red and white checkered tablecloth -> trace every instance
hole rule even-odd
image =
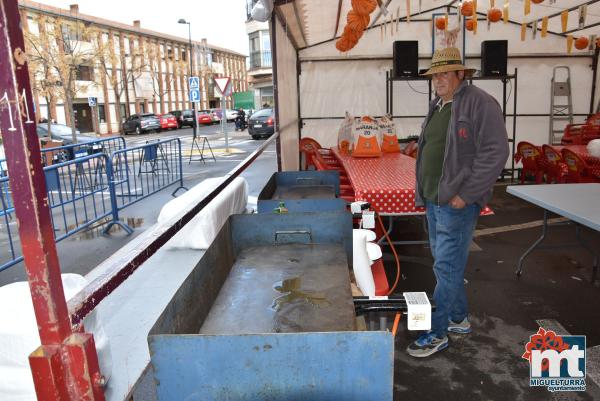
[[[416,164],[415,159],[400,153],[384,153],[381,157],[373,158],[356,158],[340,153],[337,148],[332,148],[333,153],[343,166],[349,178],[355,192],[355,200],[360,201],[368,201],[379,214],[399,215],[424,214],[426,209],[422,207],[415,207]],[[487,206],[481,214],[494,214]]]

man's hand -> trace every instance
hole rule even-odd
[[[465,207],[466,205],[465,201],[459,196],[457,195],[450,200],[449,205],[453,208],[457,209],[461,209]]]

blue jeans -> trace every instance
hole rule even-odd
[[[461,322],[468,315],[468,307],[464,283],[464,274],[473,233],[480,211],[480,206],[476,204],[467,205],[462,209],[455,209],[448,205],[439,206],[430,202],[426,202],[426,211],[428,226],[430,246],[434,262],[433,268],[437,283],[433,295],[437,310],[432,315],[432,331],[439,337],[446,336],[449,317],[455,322]]]

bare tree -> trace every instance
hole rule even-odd
[[[26,34],[25,42],[30,61],[37,69],[33,76],[40,78],[35,85],[41,91],[49,102],[53,101],[55,95],[59,95],[63,99],[66,113],[71,127],[73,141],[77,144],[77,139],[73,103],[78,91],[86,89],[84,84],[77,83],[77,72],[83,66],[88,65],[95,57],[92,49],[87,42],[92,32],[91,28],[78,21],[68,21],[61,18],[48,18],[41,16],[38,20],[38,30],[41,34],[35,35],[30,32]],[[52,118],[48,118],[49,123]]]
[[[115,106],[116,118],[118,122],[119,132],[122,132],[122,121],[126,116],[121,115],[121,97],[128,89],[130,81],[135,88],[135,82],[142,74],[146,69],[148,57],[144,57],[139,49],[130,55],[130,61],[128,64],[126,56],[121,57],[115,50],[115,39],[113,33],[109,32],[105,41],[104,33],[98,32],[94,41],[94,45],[96,58],[96,65],[102,74],[105,74],[113,92],[115,97]]]
[[[149,62],[148,67],[148,72],[151,86],[154,98],[158,97],[160,105],[161,113],[169,111],[164,109],[164,99],[168,92],[168,88],[174,87],[175,82],[173,73],[168,73],[163,71],[159,63],[162,62],[161,56],[156,44],[150,44],[147,48],[147,53]]]

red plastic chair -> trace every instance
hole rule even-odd
[[[575,145],[587,145],[591,140],[600,138],[600,113],[596,113],[588,118],[583,124],[571,124],[567,125],[564,131],[563,137],[561,140],[561,144],[566,145],[574,144]]]
[[[314,152],[310,155],[315,166],[317,171],[338,171],[340,174],[340,197],[352,203],[355,199],[355,195],[354,190],[345,171],[342,167],[335,167],[325,162],[325,161],[318,151],[312,151]]]
[[[564,183],[566,179],[567,173],[567,168],[562,158],[562,155],[556,149],[549,145],[544,144],[542,147],[542,152],[544,156],[545,161],[544,166],[544,171],[546,175],[546,182],[549,183],[555,182],[556,183]]]
[[[314,138],[306,137],[301,139],[299,143],[299,147],[300,151],[304,157],[304,170],[307,170],[311,167],[315,167],[311,154],[314,150],[315,151],[319,152],[323,157],[327,163],[331,163],[336,164],[336,160],[329,150],[322,148],[320,144]]]
[[[541,149],[537,146],[525,141],[520,141],[517,146],[517,152],[514,156],[515,162],[521,162],[523,166],[520,178],[521,184],[524,184],[526,177],[531,176],[535,177],[536,184],[541,184],[543,181],[544,171],[540,163],[541,153]]]
[[[573,183],[600,183],[600,173],[596,169],[595,171],[588,166],[586,162],[575,153],[567,148],[562,148],[562,156],[567,168],[566,182]]]

